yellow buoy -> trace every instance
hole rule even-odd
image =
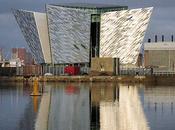
[[[38,81],[35,77],[33,85],[33,90],[32,94],[29,95],[33,96],[41,96],[41,94],[39,92],[39,86]]]

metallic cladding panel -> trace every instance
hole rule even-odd
[[[50,44],[49,40],[48,27],[46,13],[40,13],[36,12],[34,13],[35,19],[35,21],[36,23],[39,36],[42,50],[44,57],[45,63],[51,63],[51,59]]]
[[[35,61],[38,63],[44,63],[44,57],[43,55],[40,41],[37,28],[34,15],[34,12],[31,12],[19,10],[13,10],[13,13],[20,28],[29,47],[31,52],[34,57]]]
[[[46,6],[47,10],[49,28],[49,32],[51,45],[51,49],[53,62],[54,64],[65,63],[80,63],[89,62],[90,39],[90,33],[91,15],[88,13],[82,10],[78,9],[73,9],[56,6],[48,5]]]
[[[152,11],[152,8],[144,8],[142,9],[134,9],[122,11],[117,11],[109,12],[102,14],[101,18],[100,39],[100,57],[111,57],[120,58],[120,63],[123,64],[136,64],[140,49],[144,36]]]

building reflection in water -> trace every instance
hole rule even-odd
[[[0,84],[0,113],[1,111],[0,118],[0,130],[34,130],[34,126],[37,113],[35,112],[34,111],[33,100],[31,96],[30,98],[31,89],[30,91],[30,86],[29,84],[24,86],[24,84],[22,83],[2,83],[4,84]],[[37,105],[39,105],[40,99],[37,99]]]
[[[38,102],[39,98],[38,96],[33,96],[33,104],[34,112],[37,113],[38,111],[38,107],[39,103],[38,105],[39,100]]]
[[[138,88],[134,86],[126,86],[118,85],[110,83],[106,84],[102,83],[92,83],[89,87],[89,84],[79,84],[60,84],[52,87],[51,105],[50,109],[49,120],[49,130],[108,130],[149,130],[145,116],[143,110],[138,92]]]
[[[144,93],[143,104],[145,113],[149,122],[149,124],[151,128],[151,130],[173,130],[175,129],[174,126],[175,116],[174,112],[175,104],[175,87],[173,86],[147,86],[142,89],[144,89]]]
[[[52,87],[51,93],[52,91],[51,104],[49,118],[49,130],[89,130],[90,128],[90,117],[89,112],[90,114],[89,99],[89,87],[85,87],[82,83],[80,87],[78,84],[59,84],[59,85]]]
[[[126,86],[110,84],[101,84],[97,83],[99,84],[93,84],[91,88],[91,129],[110,130],[149,130],[149,129],[143,110],[138,92],[138,88],[134,86]]]
[[[111,118],[110,116],[112,116],[116,113],[113,113],[115,111],[112,106],[113,106],[113,104],[116,99],[116,92],[115,90],[116,88],[114,84],[95,83],[94,83],[93,83],[91,87],[91,129],[101,129],[99,128],[103,125],[101,124],[105,125],[106,121],[104,120],[108,120],[109,121],[108,123],[111,123]],[[112,126],[109,124],[112,128],[114,126],[114,123],[113,126]],[[113,112],[111,110],[111,109],[114,110]],[[111,128],[107,128],[110,129],[112,129]],[[103,117],[106,116],[108,117]]]
[[[119,129],[122,130],[149,130],[149,128],[146,119],[143,109],[140,99],[140,97],[138,91],[138,86],[127,86],[129,87],[124,86],[120,86],[119,91],[120,89],[119,111]]]
[[[45,86],[51,85],[51,103],[49,117],[49,130],[150,130],[174,130],[174,126],[175,116],[174,112],[175,104],[175,86],[144,86],[135,85],[131,86],[118,84],[106,83],[92,83],[88,84],[70,83],[49,83]],[[24,85],[21,83],[8,83],[0,84],[0,130],[34,130],[34,128],[36,117],[40,103],[40,96],[36,99],[30,96],[32,90],[31,85]],[[147,119],[149,123],[149,127],[147,123]]]

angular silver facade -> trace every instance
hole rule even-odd
[[[48,27],[46,13],[42,13],[34,12],[35,19],[36,23],[39,36],[41,46],[44,57],[45,63],[51,63],[51,59],[50,44],[49,40]]]
[[[46,5],[46,13],[41,13],[19,10],[14,10],[13,12],[22,32],[33,55],[37,63],[69,64],[74,63],[86,63],[90,62],[90,39],[95,38],[94,37],[98,39],[98,36],[90,34],[95,27],[91,29],[91,24],[93,21],[91,18],[91,14],[96,14],[99,10],[95,8],[89,10],[89,9],[78,7],[78,8],[55,5]],[[143,38],[152,12],[152,8],[137,9],[118,11],[106,12],[102,7],[101,12],[101,21],[99,18],[98,22],[100,22],[100,44],[98,50],[100,50],[100,57],[111,57],[120,58],[120,64],[136,64],[140,49]]]
[[[41,45],[38,32],[36,23],[35,21],[34,12],[25,11],[21,10],[13,10],[13,13],[20,28],[29,47],[32,54],[34,58],[37,63],[42,63],[46,62],[44,61],[44,57],[42,51]]]
[[[50,39],[52,58],[54,64],[65,63],[82,63],[89,62],[90,38],[90,31],[91,19],[91,15],[85,11],[78,9],[73,9],[64,7],[49,5],[46,6],[47,11]]]
[[[113,57],[120,58],[120,63],[123,64],[136,64],[140,49],[149,20],[152,12],[152,8],[145,8],[141,9],[134,9],[121,11],[117,11],[109,12],[102,14],[101,18],[100,39],[100,57]]]

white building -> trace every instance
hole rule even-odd
[[[159,71],[163,71],[170,72],[175,71],[175,42],[158,42],[156,43],[145,43],[144,46],[144,63],[145,67],[152,67],[155,69],[153,70]]]

